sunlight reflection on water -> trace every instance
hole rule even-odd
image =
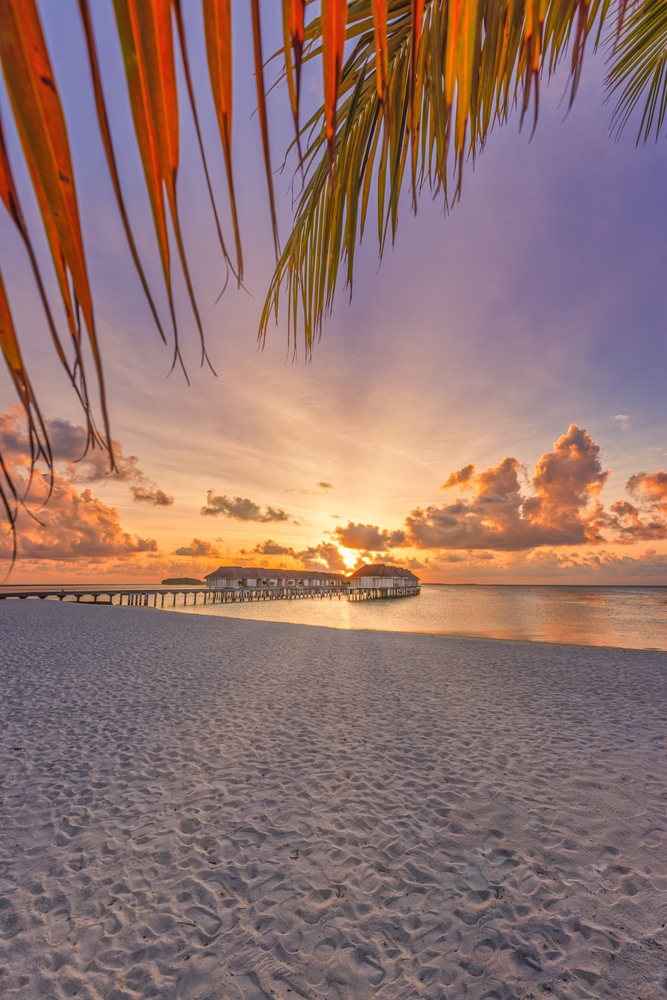
[[[344,599],[313,599],[177,608],[177,612],[206,614],[342,628],[436,633],[506,639],[667,650],[667,588],[629,587],[589,587],[424,585],[420,597],[351,603]]]

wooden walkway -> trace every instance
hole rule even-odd
[[[419,595],[420,591],[420,587],[401,587],[399,588],[348,588],[348,599],[352,601],[390,599],[409,597]]]
[[[214,589],[204,588],[166,589],[150,588],[106,589],[72,588],[32,590],[0,591],[0,600],[11,599],[34,599],[67,601],[81,603],[108,604],[162,608],[179,606],[252,602],[271,600],[288,600],[345,598],[351,601],[370,600],[416,596],[420,588],[395,588],[382,590],[373,588],[353,588],[343,585],[324,587],[266,587]]]

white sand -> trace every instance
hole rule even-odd
[[[666,998],[667,994],[667,655],[390,633],[354,632],[163,613],[144,609],[1,602],[0,994],[7,997],[145,998],[418,998]]]

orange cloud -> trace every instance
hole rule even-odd
[[[569,545],[602,541],[601,528],[608,522],[597,496],[610,474],[601,467],[598,447],[586,431],[574,424],[555,442],[554,450],[542,456],[536,466],[532,481],[534,496],[524,496],[517,474],[520,465],[515,458],[506,458],[497,466],[476,474],[472,465],[450,476],[445,486],[464,485],[472,490],[472,498],[439,507],[415,508],[406,520],[408,530],[404,544],[418,548],[518,550],[547,545]]]
[[[385,551],[403,543],[406,537],[405,532],[399,530],[391,532],[385,529],[381,531],[377,526],[366,524],[355,524],[350,521],[346,527],[337,526],[333,533],[337,543],[346,548],[374,552]]]
[[[207,504],[201,508],[201,515],[216,516],[220,514],[226,518],[244,521],[251,521],[263,523],[288,521],[291,515],[287,514],[284,510],[268,506],[263,510],[259,505],[247,498],[231,497],[224,495],[215,495],[210,489],[207,493]]]
[[[647,549],[640,555],[620,555],[602,548],[576,551],[546,548],[527,552],[493,553],[470,552],[465,554],[437,553],[427,560],[424,571],[419,574],[423,581],[453,581],[461,582],[483,579],[488,582],[506,581],[509,577],[526,582],[537,581],[605,582],[609,583],[631,581],[662,584],[667,577],[667,553],[659,553],[654,549]]]
[[[460,470],[456,472],[452,472],[445,483],[439,488],[442,490],[446,490],[458,486],[465,486],[471,479],[475,471],[475,466],[472,464],[468,464]]]
[[[264,555],[292,555],[296,557],[297,555],[292,547],[283,546],[270,539],[255,546],[252,551]]]
[[[315,546],[311,546],[301,551],[296,551],[293,547],[283,546],[272,540],[268,540],[255,546],[251,552],[269,556],[289,556],[296,563],[309,570],[319,570],[325,568],[333,572],[347,572],[344,559],[335,544],[323,542]],[[246,555],[245,550],[240,550],[240,555]],[[280,562],[279,566],[284,568],[284,563]]]
[[[117,510],[105,504],[88,489],[79,494],[75,486],[55,471],[52,492],[47,504],[36,509],[32,518],[26,511],[20,511],[17,528],[19,560],[56,560],[68,563],[81,560],[104,560],[112,558],[126,558],[146,553],[157,553],[157,541],[128,534],[122,528]],[[40,470],[35,470],[30,495],[36,503],[44,502],[48,495],[48,482]],[[3,532],[0,536],[0,556],[6,559],[11,557],[11,539]],[[26,485],[16,477],[17,485]]]
[[[667,514],[667,472],[660,470],[653,473],[640,472],[630,477],[626,487],[629,493],[642,502],[662,512]]]
[[[317,570],[324,567],[333,572],[346,573],[347,569],[344,560],[337,547],[332,543],[320,543],[319,545],[308,548],[296,555],[306,570]]]
[[[612,504],[611,509],[615,519],[615,526],[618,532],[618,540],[627,543],[656,540],[667,538],[667,472],[660,470],[652,473],[640,472],[630,477],[626,485],[626,491],[635,499],[637,506],[625,500]]]
[[[176,549],[173,554],[180,556],[187,556],[197,558],[205,557],[212,558],[219,558],[220,554],[217,548],[211,543],[197,538],[193,538],[189,546],[183,546]]]

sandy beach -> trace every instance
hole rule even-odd
[[[0,670],[0,993],[11,998],[187,998],[203,1000],[316,997],[526,1000],[541,997],[667,998],[667,654],[324,628],[166,613],[145,609],[6,601],[0,607],[3,655]]]

